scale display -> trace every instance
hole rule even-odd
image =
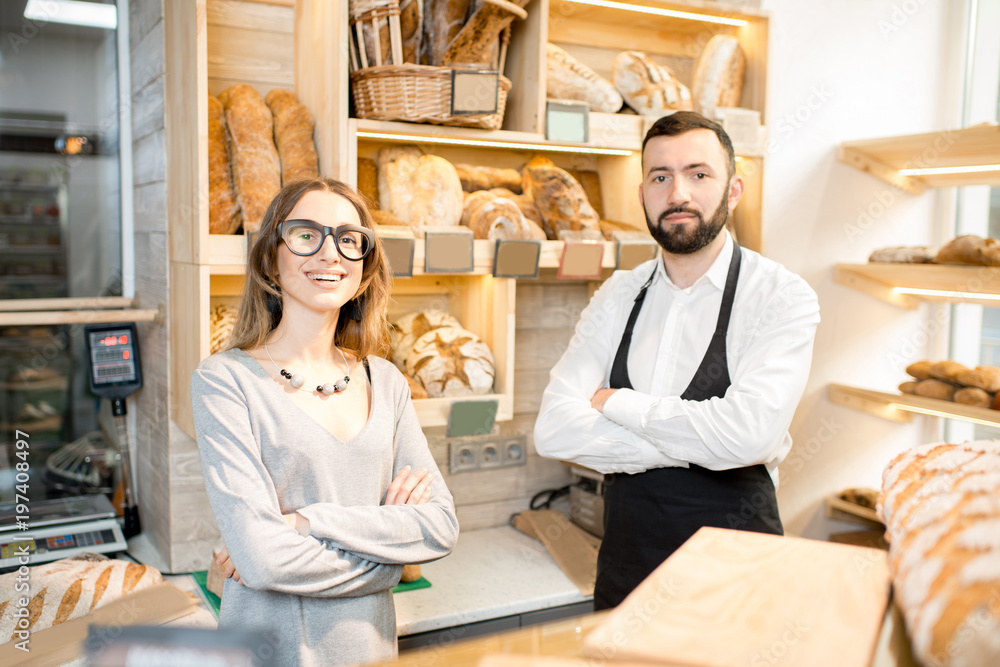
[[[111,517],[92,521],[87,521],[71,524],[30,529],[24,532],[6,533],[0,541],[0,570],[26,564],[21,560],[26,557],[29,565],[33,565],[69,557],[85,552],[112,553],[125,551],[128,547],[117,521]]]
[[[91,389],[98,395],[113,399],[127,396],[141,386],[141,370],[136,330],[134,324],[115,324],[102,326],[88,326],[85,330],[85,339],[89,352]]]

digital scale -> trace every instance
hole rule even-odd
[[[116,513],[112,504],[103,494],[69,498],[41,501],[29,504],[29,530],[17,530],[15,503],[0,505],[0,570],[38,564],[73,556],[84,552],[99,553],[123,552],[129,547],[115,517]],[[26,551],[28,556],[27,563],[21,561]]]

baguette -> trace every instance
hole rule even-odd
[[[230,142],[226,126],[223,105],[216,97],[209,95],[208,124],[209,188],[209,229],[211,234],[233,234],[243,225],[230,165]]]
[[[272,112],[274,119],[274,138],[281,165],[281,180],[283,185],[302,179],[318,177],[318,161],[313,138],[315,123],[312,115],[305,106],[299,103],[291,91],[283,89],[272,89],[264,99]]]

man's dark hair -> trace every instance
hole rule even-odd
[[[653,138],[660,136],[677,136],[698,129],[708,129],[715,133],[727,156],[727,175],[730,180],[735,173],[735,153],[731,139],[720,124],[700,114],[689,111],[678,111],[672,114],[662,117],[655,122],[646,134],[642,144],[642,154],[644,159],[645,145]]]

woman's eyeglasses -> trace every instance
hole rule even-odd
[[[367,256],[374,246],[374,235],[372,231],[364,227],[346,224],[335,227],[324,226],[309,220],[285,220],[278,225],[278,233],[290,251],[301,256],[313,255],[319,251],[328,235],[333,237],[337,251],[345,260],[358,261]]]

